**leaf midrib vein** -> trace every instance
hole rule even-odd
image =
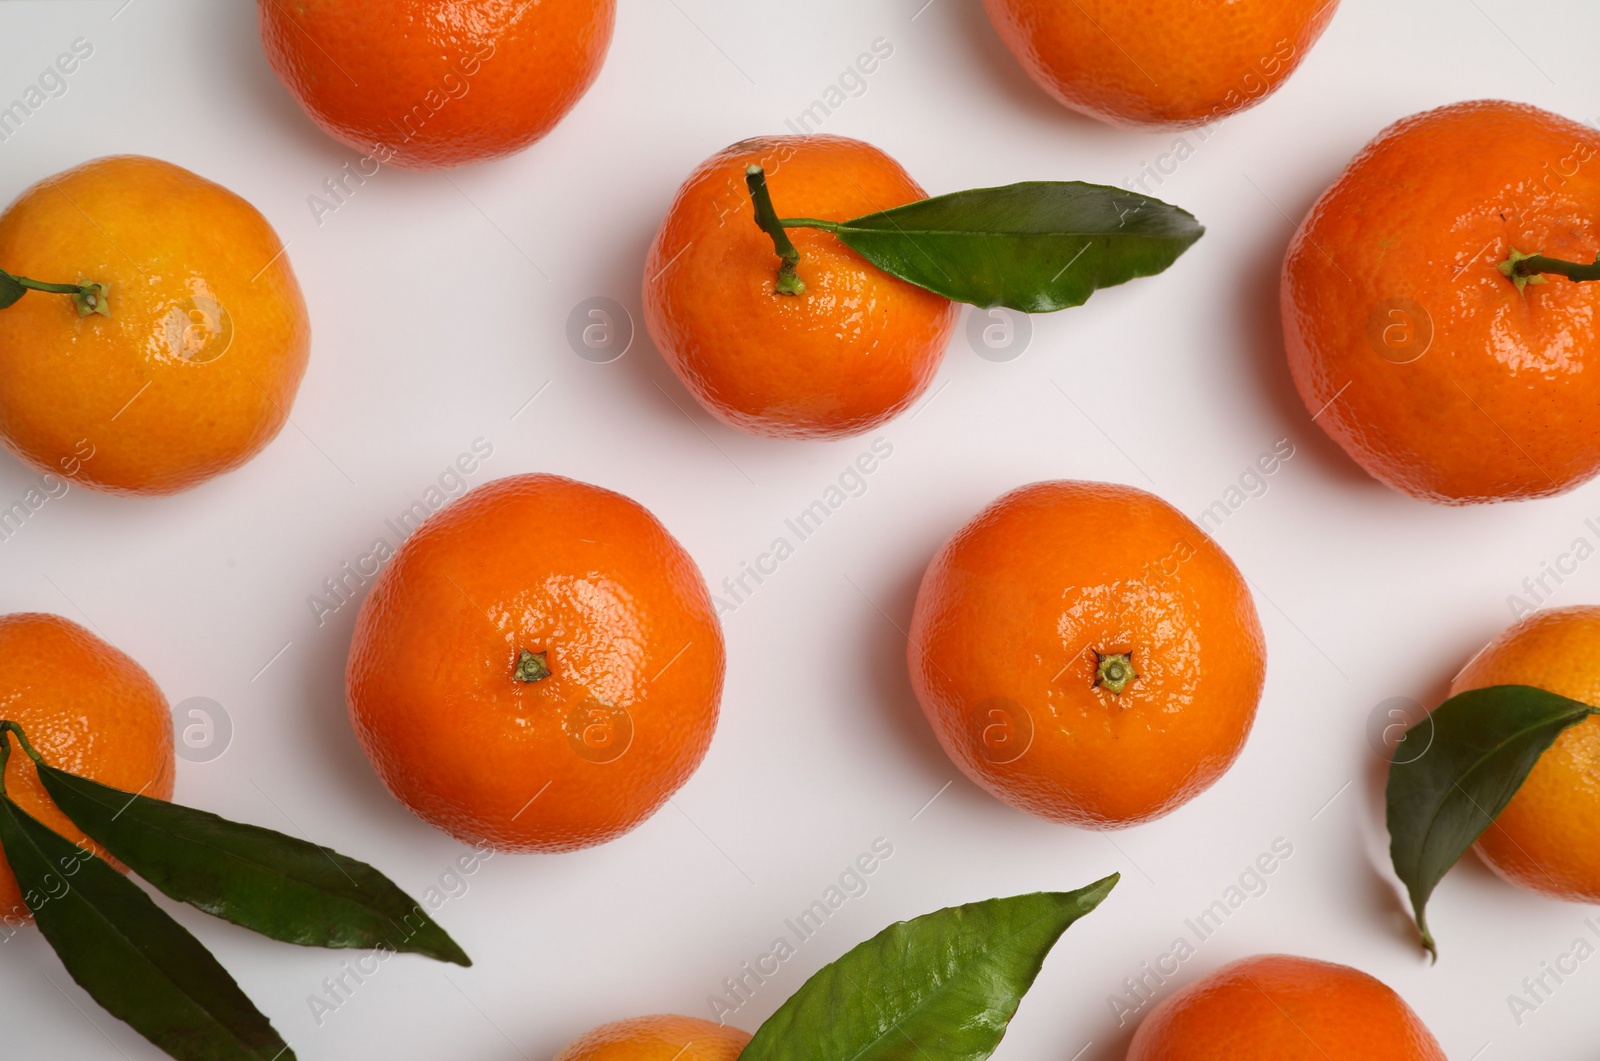
[[[917,1003],[903,1014],[889,1027],[882,1032],[872,1041],[848,1057],[844,1061],[858,1061],[867,1056],[867,1051],[880,1043],[887,1037],[889,1033],[897,1030],[914,1016],[930,1005],[935,994],[931,992],[922,996]],[[958,976],[951,979],[958,980],[970,979],[973,971],[981,965],[992,966],[995,962],[991,959],[962,970]],[[1042,922],[1048,920],[1050,915],[1043,915],[1026,925],[1023,931],[1030,931]],[[1077,918],[1075,918],[1062,928],[1062,935],[1066,931]],[[1014,944],[1010,949],[1014,949],[1018,945]],[[1082,916],[1081,912],[1078,916]]]
[[[262,1056],[242,1037],[195,998],[159,963],[153,960],[137,942],[131,938],[93,902],[83,895],[80,889],[73,889],[69,887],[69,891],[77,894],[81,904],[118,939],[160,974],[163,979],[176,991],[183,1000],[236,1042],[249,1054],[256,1057]],[[49,858],[18,821],[18,830],[40,860],[49,865]],[[6,796],[7,802],[18,811],[25,812]]]
[[[345,897],[340,893],[329,889],[313,881],[252,857],[219,847],[201,840],[175,832],[165,826],[151,822],[147,819],[140,819],[144,827],[165,837],[191,845],[235,860],[296,883],[320,893],[337,897]],[[377,908],[352,898],[345,899],[353,905],[388,919],[388,915]],[[103,807],[109,806],[91,792],[84,797],[96,801]]]
[[[1498,751],[1514,740],[1532,734],[1565,716],[1558,717],[1529,725],[1513,732],[1476,759],[1444,793],[1431,814],[1418,854],[1418,869],[1422,869],[1420,863],[1428,849],[1443,812],[1445,802],[1451,792],[1459,789],[1466,795],[1460,783],[1470,778]],[[1587,716],[1592,717],[1600,713],[1594,708],[1585,706],[1583,712],[1575,712],[1578,716],[1558,730],[1557,735],[1580,722]],[[1477,808],[1476,801],[1467,795],[1468,800]]]

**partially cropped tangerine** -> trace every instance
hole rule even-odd
[[[150,675],[134,660],[77,624],[51,614],[20,613],[0,616],[0,719],[20,723],[31,744],[49,765],[113,787],[159,799],[171,799],[175,766],[171,716],[167,701]],[[12,748],[4,773],[6,794],[25,811],[73,843],[105,856],[55,805],[40,782],[32,760],[25,755],[13,734],[0,735]],[[0,924],[15,925],[32,917],[4,856],[0,853]]]
[[[1299,957],[1264,954],[1225,965],[1160,1002],[1135,1032],[1125,1061],[1447,1061],[1442,1048],[1417,1015],[1391,988],[1369,975],[1346,966]]]
[[[1282,272],[1282,310],[1288,361],[1295,385],[1315,421],[1369,474],[1399,491],[1430,501],[1457,504],[1542,497],[1568,490],[1600,473],[1600,286],[1550,274],[1524,286],[1501,272],[1519,253],[1588,263],[1600,252],[1600,132],[1530,106],[1494,100],[1450,105],[1400,121],[1366,147],[1318,201],[1291,243]]]
[[[657,1015],[615,1022],[594,1029],[561,1051],[553,1061],[735,1061],[752,1036],[739,1029],[696,1018],[667,1015]]]
[[[497,158],[519,151],[546,135],[576,104],[599,74],[615,27],[615,0],[384,0],[258,0],[260,30],[269,63],[310,117],[328,134],[363,155],[360,181],[385,164],[418,169],[449,167]]]
[[[397,551],[360,608],[347,665],[347,700],[355,732],[383,782],[417,816],[465,841],[513,851],[560,851],[603,843],[632,829],[662,805],[694,773],[707,751],[715,728],[724,672],[723,638],[704,580],[688,553],[646,509],[620,494],[560,477],[530,473],[482,485],[433,516]]]
[[[839,136],[760,137],[733,145],[709,159],[683,184],[649,250],[644,281],[645,322],[657,348],[690,392],[716,417],[749,433],[777,437],[826,438],[862,433],[896,416],[926,390],[940,363],[957,318],[953,302],[878,270],[828,232],[797,228],[788,233],[802,257],[797,270],[806,290],[797,295],[780,294],[773,240],[756,224],[746,178],[749,165],[763,166],[778,216],[844,221],[926,198],[926,194],[896,162],[871,145]]]
[[[1257,104],[1279,88],[1305,58],[1335,13],[1338,0],[1149,0],[1135,5],[1122,0],[983,0],[989,16],[1004,42],[1038,85],[1064,105],[1104,121],[1124,126],[1169,127],[1204,125]]]
[[[1537,762],[1521,788],[1476,843],[1478,855],[1506,880],[1532,890],[1567,901],[1600,903],[1600,718],[1592,717],[1564,731]],[[1591,705],[1600,706],[1600,607],[1580,606],[1536,612],[1510,628],[1474,657],[1453,682],[1451,694],[1496,685],[1530,685]]]
[[[106,312],[82,316],[69,296],[33,291],[0,313],[0,442],[39,469],[104,491],[159,495],[187,489],[246,462],[268,444],[285,424],[309,356],[310,330],[306,309],[282,242],[258,210],[229,190],[172,164],[139,156],[114,156],[84,164],[33,185],[0,216],[0,269],[38,281],[73,285],[91,281],[107,288]]]
[[[913,689],[945,752],[968,777],[1006,803],[1055,822],[1097,828],[1117,828],[1164,816],[1214,783],[1239,755],[1252,725],[1266,670],[1263,636],[1248,587],[1234,564],[1201,529],[1161,499],[1134,487],[1056,480],[1019,488],[994,502],[941,548],[927,569],[917,595],[909,635],[908,658]]]

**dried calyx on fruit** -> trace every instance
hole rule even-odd
[[[1525,254],[1513,248],[1509,252],[1508,258],[1497,266],[1499,271],[1516,285],[1520,294],[1529,285],[1547,284],[1545,274],[1561,275],[1576,282],[1600,281],[1600,254],[1591,264],[1583,264],[1545,256],[1539,253]]]

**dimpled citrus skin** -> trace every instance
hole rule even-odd
[[[624,1020],[596,1028],[564,1049],[553,1061],[735,1061],[752,1036],[740,1030],[701,1019],[678,1016],[659,1015]]]
[[[1589,263],[1600,249],[1600,133],[1524,104],[1481,101],[1448,106],[1397,122],[1362,151],[1314,207],[1292,242],[1283,269],[1282,312],[1289,365],[1297,390],[1318,424],[1372,476],[1405,493],[1434,502],[1457,504],[1548,496],[1571,488],[1600,472],[1600,283],[1575,283],[1557,275],[1522,292],[1496,269],[1512,249]],[[1422,342],[1417,326],[1431,320],[1432,341],[1419,358],[1406,361]],[[1393,335],[1399,354],[1379,356],[1387,343],[1368,334],[1376,314],[1378,335]],[[1413,307],[1387,317],[1385,307],[1403,298]]]
[[[650,248],[644,282],[645,322],[655,345],[691,393],[712,413],[730,425],[760,436],[825,438],[859,434],[894,417],[927,390],[957,321],[956,307],[946,299],[877,270],[831,234],[809,229],[788,230],[802,258],[798,271],[807,291],[799,296],[778,295],[774,289],[779,262],[771,239],[756,225],[744,172],[751,162],[763,165],[778,216],[843,221],[926,198],[926,194],[893,160],[871,145],[831,135],[756,138],[731,146],[704,163],[681,188]]]
[[[1563,732],[1538,761],[1521,788],[1476,843],[1479,856],[1508,881],[1562,899],[1591,903],[1600,902],[1600,718],[1592,717]],[[1542,611],[1529,616],[1498,637],[1465,667],[1452,684],[1451,695],[1470,689],[1507,684],[1530,685],[1585,703],[1600,706],[1600,607],[1582,606]]]
[[[159,495],[184,490],[246,462],[274,438],[284,424],[306,366],[311,333],[302,295],[276,232],[252,206],[227,189],[169,163],[137,156],[115,156],[92,161],[32,186],[0,216],[0,268],[44,282],[77,283],[84,279],[108,285],[110,316],[80,317],[70,296],[32,291],[0,314],[0,438],[12,452],[37,467],[104,491]]]
[[[616,20],[613,0],[387,0],[259,0],[260,31],[268,59],[281,80],[319,126],[336,139],[380,162],[418,170],[455,166],[510,155],[543,137],[568,113],[599,75]]]
[[[1247,586],[1233,563],[1205,533],[1164,501],[1139,489],[1109,484],[1057,480],[1025,486],[995,501],[940,549],[921,580],[910,628],[908,656],[913,689],[942,746],[968,777],[1006,803],[1056,822],[1098,828],[1124,827],[1166,814],[1214,783],[1238,756],[1252,725],[1266,670],[1263,636]],[[1119,695],[1096,683],[1098,656],[1128,653],[1137,676]]]
[[[1120,0],[985,0],[985,6],[999,35],[1036,83],[1064,105],[1109,123],[1127,126],[1181,127],[1204,124],[1257,104],[1285,81],[1317,41],[1337,8],[1337,0],[1148,0],[1136,4]]]
[[[1445,1053],[1420,1019],[1392,989],[1369,975],[1341,965],[1292,956],[1266,955],[1243,959],[1224,966],[1163,1000],[1137,1028],[1126,1061],[1446,1061]]]
[[[356,735],[383,781],[420,818],[471,844],[484,841],[501,850],[560,851],[599,844],[628,831],[656,810],[699,767],[714,733],[724,672],[723,637],[704,581],[691,558],[648,511],[620,494],[553,475],[531,474],[501,479],[477,488],[429,519],[402,547],[377,579],[357,618],[347,669],[347,700]],[[514,669],[523,651],[546,654],[550,675],[534,683],[514,680]]]
[[[52,614],[19,613],[0,616],[0,720],[17,721],[48,765],[127,791],[170,800],[175,782],[171,714],[162,692],[140,664],[76,624]],[[50,800],[15,736],[7,733],[11,751],[4,775],[7,794],[25,811],[61,835],[104,856]],[[0,853],[0,922],[14,924],[31,918],[11,870]]]

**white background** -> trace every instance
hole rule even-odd
[[[1456,1059],[1588,1059],[1600,1034],[1600,961],[1590,961],[1518,1028],[1505,997],[1570,946],[1596,911],[1515,890],[1468,857],[1444,882],[1431,908],[1444,957],[1426,966],[1388,871],[1381,815],[1382,763],[1366,739],[1369,714],[1391,696],[1436,703],[1453,672],[1512,619],[1507,598],[1600,516],[1600,486],[1548,501],[1457,510],[1411,501],[1368,480],[1310,424],[1284,369],[1277,308],[1279,263],[1296,222],[1357,149],[1397,117],[1486,95],[1531,102],[1591,123],[1600,118],[1600,10],[1582,0],[1348,0],[1297,76],[1263,106],[1227,120],[1156,192],[1198,214],[1210,231],[1168,274],[1097,295],[1088,306],[1035,320],[1032,348],[1010,364],[982,360],[958,332],[927,405],[869,437],[822,444],[753,440],[721,426],[695,406],[643,335],[613,364],[582,361],[564,338],[572,307],[600,295],[637,310],[644,251],[678,183],[708,154],[794,118],[880,36],[895,52],[822,129],[876,142],[934,193],[1043,177],[1121,184],[1175,145],[1174,135],[1119,132],[1067,113],[1026,81],[972,0],[730,4],[703,0],[623,0],[609,60],[595,87],[553,135],[516,158],[445,175],[384,170],[319,227],[306,200],[356,155],[316,131],[267,68],[249,2],[8,3],[0,7],[0,101],[11,100],[78,36],[95,48],[69,85],[0,147],[0,200],[91,156],[136,151],[187,166],[251,199],[286,239],[314,321],[313,358],[288,429],[245,469],[175,498],[128,501],[73,488],[0,546],[0,611],[51,610],[92,626],[151,670],[174,704],[204,696],[224,705],[236,732],[221,759],[179,763],[178,800],[315,839],[374,863],[419,895],[466,849],[411,817],[376,780],[347,726],[341,680],[354,606],[317,625],[307,600],[480,436],[496,450],[473,481],[540,469],[625,491],[660,515],[716,584],[758,554],[879,435],[894,449],[870,482],[725,622],[730,667],[720,728],[704,767],[660,814],[620,841],[574,855],[493,857],[437,915],[478,962],[468,970],[400,957],[318,1025],[307,1000],[350,954],[274,944],[188,910],[179,910],[303,1057],[544,1059],[597,1023],[655,1011],[708,1015],[708,999],[880,836],[895,855],[733,1020],[751,1031],[811,972],[892,921],[967,900],[1125,876],[1108,903],[1063,938],[996,1057],[1120,1059],[1130,1033],[1106,1002],[1280,836],[1295,853],[1178,974],[1180,983],[1252,952],[1293,952],[1357,965],[1398,988]],[[922,720],[905,678],[903,634],[922,569],[939,543],[1000,492],[1039,478],[1099,478],[1151,488],[1194,517],[1285,437],[1297,454],[1216,533],[1253,583],[1271,651],[1265,698],[1244,756],[1218,785],[1163,821],[1110,835],[1052,826],[997,803],[956,774]],[[153,1049],[86,999],[32,929],[0,947],[0,1031],[13,1057],[153,1058]],[[1600,601],[1600,563],[1563,584],[1555,603]],[[36,473],[0,458],[0,504],[23,495]]]

